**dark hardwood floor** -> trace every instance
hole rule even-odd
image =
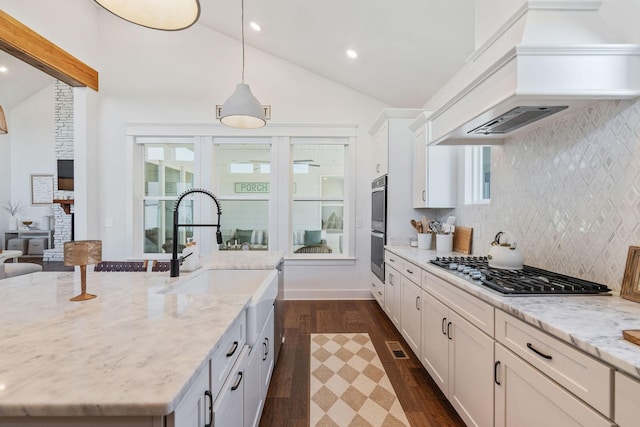
[[[404,410],[412,426],[428,427],[443,426],[464,426],[463,422],[441,392],[385,314],[375,301],[285,301],[285,340],[271,382],[260,423],[260,427],[281,426],[309,427],[309,389],[310,333],[342,333],[365,332],[369,334]],[[394,359],[384,341],[399,341],[410,359]]]

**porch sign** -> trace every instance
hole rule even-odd
[[[270,182],[235,182],[235,193],[270,193]]]
[[[235,193],[245,193],[243,194],[252,193],[270,193],[270,182],[237,182],[233,184],[235,188]],[[296,193],[297,183],[294,183],[293,192]]]

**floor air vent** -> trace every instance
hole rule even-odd
[[[386,341],[386,344],[393,357],[396,359],[409,359],[401,345],[398,341]]]

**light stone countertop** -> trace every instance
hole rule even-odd
[[[603,296],[503,296],[491,290],[464,279],[462,274],[452,273],[428,262],[438,256],[448,256],[452,253],[439,253],[429,250],[421,250],[404,246],[385,246],[387,250],[419,266],[425,270],[453,284],[459,288],[500,309],[543,330],[560,339],[635,377],[640,379],[640,347],[623,339],[621,330],[630,329],[640,329],[640,304],[623,299],[619,295]]]
[[[206,268],[219,269],[275,269],[284,257],[284,251],[219,251],[211,256],[202,258],[202,266]]]
[[[101,416],[122,415],[157,416],[170,414],[212,354],[216,345],[233,322],[242,314],[251,295],[187,295],[157,293],[162,289],[186,278],[189,273],[181,273],[181,277],[171,279],[168,273],[87,273],[87,292],[97,294],[97,299],[72,303],[69,298],[80,293],[80,272],[41,272],[0,281],[0,416]],[[207,262],[207,268],[271,269],[283,259],[280,252],[265,252],[264,256],[252,260],[225,256]]]

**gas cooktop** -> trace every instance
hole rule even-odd
[[[438,257],[430,262],[437,266],[462,276],[468,280],[489,288],[506,296],[521,295],[604,295],[612,292],[608,287],[600,284],[548,271],[525,265],[522,270],[504,270],[489,267],[487,257]]]

